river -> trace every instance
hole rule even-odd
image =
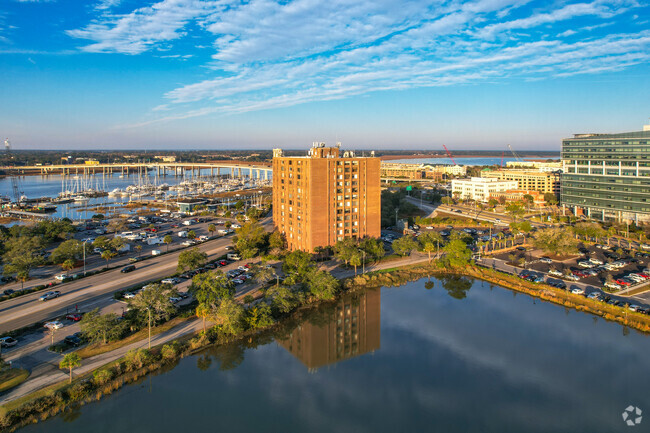
[[[398,287],[370,290],[353,297],[348,295],[337,303],[288,326],[276,339],[209,349],[199,355],[183,358],[175,368],[127,386],[108,397],[43,422],[23,428],[20,433],[93,432],[177,432],[185,430],[243,432],[496,432],[561,432],[584,433],[630,431],[621,414],[629,404],[650,412],[649,379],[644,367],[650,356],[649,337],[584,313],[575,312],[478,281],[449,278],[445,280],[421,280]]]

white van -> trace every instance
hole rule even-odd
[[[182,237],[183,238],[187,237],[188,232],[186,231],[179,231],[177,234],[178,237]]]

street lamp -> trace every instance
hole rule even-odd
[[[83,274],[85,277],[86,273],[86,249],[85,247],[87,240],[84,240],[82,244],[83,250]]]

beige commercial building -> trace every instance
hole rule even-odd
[[[473,177],[468,179],[455,179],[451,181],[452,197],[467,200],[472,200],[486,202],[496,193],[517,189],[517,181],[504,181],[493,178],[477,177]]]
[[[548,193],[559,195],[560,191],[560,174],[555,172],[543,172],[527,170],[498,170],[494,171],[488,170],[482,170],[481,175],[485,178],[492,178],[500,180],[517,181],[517,189],[522,190],[537,191],[543,194]]]
[[[301,157],[285,157],[281,149],[273,149],[273,216],[276,229],[285,235],[290,250],[314,251],[315,248],[333,245],[339,240],[350,238],[379,237],[381,228],[380,160],[372,154],[368,157],[358,157],[351,151],[340,152],[339,147],[327,147],[322,143],[314,143],[307,156]]]

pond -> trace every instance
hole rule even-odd
[[[450,277],[442,280],[426,279],[392,288],[377,289],[343,297],[340,301],[288,322],[279,333],[255,341],[206,350],[201,354],[182,359],[175,367],[125,387],[110,396],[44,422],[23,428],[20,432],[182,432],[185,428],[199,431],[260,432],[573,432],[603,432],[630,431],[621,414],[630,404],[650,413],[650,380],[645,370],[650,354],[650,341],[647,336],[613,323],[547,303],[479,281]]]

